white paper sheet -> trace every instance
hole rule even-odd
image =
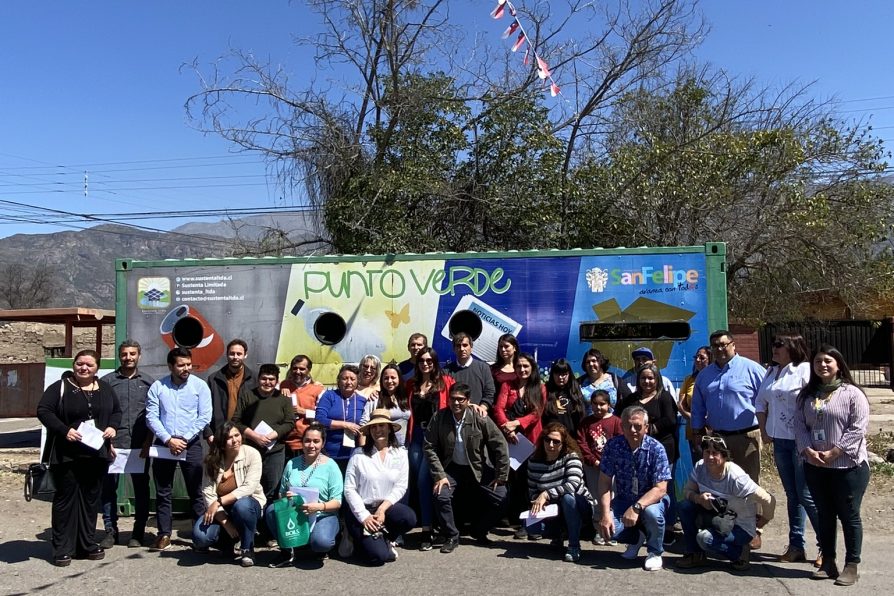
[[[508,443],[508,449],[510,461],[510,466],[513,470],[517,470],[533,453],[536,448],[523,434],[516,432],[517,443]]]
[[[82,436],[81,441],[83,444],[96,450],[100,449],[104,443],[103,432],[96,427],[93,419],[82,422],[79,426],[77,430]]]
[[[253,430],[260,435],[265,436],[269,435],[274,430],[265,421],[261,420],[258,424]],[[276,445],[276,441],[272,441],[267,448],[268,451]]]
[[[289,486],[289,491],[295,495],[300,495],[305,503],[314,503],[319,502],[319,489],[308,487]],[[317,519],[317,513],[308,514],[309,531],[312,531],[313,528]]]
[[[140,457],[140,449],[116,449],[116,458],[110,465],[108,473],[143,473],[145,470],[145,464],[146,460]]]
[[[535,515],[531,517],[530,510],[522,512],[519,516],[519,519],[524,521],[526,527],[548,518],[558,516],[558,504],[548,504]]]
[[[162,446],[154,445],[149,447],[149,457],[151,458],[184,461],[186,460],[186,449],[178,455],[173,455],[167,446]]]

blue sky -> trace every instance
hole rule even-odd
[[[195,59],[207,65],[232,47],[247,49],[284,66],[295,82],[312,75],[312,57],[291,42],[294,35],[313,33],[318,18],[299,1],[273,0],[240,1],[228,0],[126,2],[106,0],[2,0],[0,10],[0,200],[82,213],[175,211],[186,205],[193,209],[271,207],[295,202],[276,186],[257,156],[233,153],[230,145],[216,136],[204,136],[188,126],[182,104],[198,87],[194,74],[180,66]],[[777,88],[791,81],[814,82],[811,92],[821,99],[837,97],[844,117],[872,121],[880,137],[894,147],[894,85],[888,73],[894,60],[894,46],[888,41],[894,17],[894,3],[885,1],[858,2],[702,0],[701,7],[712,29],[695,56],[731,72]],[[488,15],[495,1],[450,0],[452,13],[469,30],[498,38],[507,21],[494,22]],[[28,212],[0,202],[0,237],[20,233],[46,233],[68,228],[45,224],[10,223],[3,218]],[[153,228],[170,229],[186,220],[159,218],[136,223]],[[562,72],[553,73],[561,85]]]

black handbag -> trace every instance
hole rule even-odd
[[[24,495],[25,500],[28,502],[35,498],[42,501],[53,501],[56,489],[49,467],[49,464],[41,462],[42,463],[30,464],[25,474]]]
[[[44,451],[41,463],[30,464],[26,472],[23,494],[27,503],[35,499],[51,502],[54,498],[56,487],[50,469],[51,453],[55,450],[56,436],[48,433],[47,441],[51,444]],[[64,390],[64,385],[60,385],[60,394],[57,406],[57,413],[61,409],[62,397]]]

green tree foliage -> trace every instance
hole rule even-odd
[[[289,188],[298,188],[320,212],[324,234],[337,253],[378,253],[699,244],[709,241],[727,241],[731,315],[736,319],[764,320],[799,317],[803,300],[839,299],[856,309],[891,285],[891,187],[878,178],[887,168],[882,147],[864,127],[839,121],[830,105],[811,100],[807,89],[766,90],[682,63],[704,31],[694,0],[539,3],[521,7],[531,41],[563,76],[560,100],[546,98],[535,67],[506,62],[506,47],[464,47],[443,0],[308,0],[323,22],[322,33],[301,43],[313,50],[318,75],[304,86],[290,86],[284,69],[257,62],[252,55],[234,52],[235,67],[200,74],[202,90],[187,101],[188,113],[199,128],[221,134],[243,149],[264,153]],[[594,25],[587,35],[569,36],[563,26],[581,18]],[[339,84],[324,83],[323,74],[338,71]]]

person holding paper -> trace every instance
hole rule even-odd
[[[528,486],[531,503],[529,516],[536,516],[549,504],[559,504],[559,517],[528,526],[530,535],[535,532],[542,533],[546,530],[553,530],[558,537],[553,541],[562,544],[561,532],[555,521],[563,522],[568,538],[568,548],[563,559],[567,562],[578,562],[580,558],[580,536],[582,521],[592,519],[593,499],[586,486],[579,446],[570,433],[561,423],[553,422],[548,424],[541,435],[534,453],[528,461]]]
[[[204,381],[191,374],[192,358],[190,349],[179,347],[168,351],[167,362],[170,374],[154,383],[147,394],[147,424],[155,436],[155,447],[167,452],[168,458],[156,458],[153,463],[153,473],[156,489],[156,515],[158,534],[150,550],[158,552],[167,550],[171,545],[172,521],[172,497],[175,472],[179,464],[190,501],[194,521],[205,514],[205,506],[201,491],[203,468],[203,452],[201,442],[203,430],[210,422],[212,414],[212,401],[210,389]]]
[[[510,444],[518,444],[517,435],[524,435],[531,444],[536,445],[542,430],[542,417],[547,400],[547,389],[541,378],[536,361],[532,355],[523,352],[516,357],[517,380],[515,384],[504,383],[499,391],[493,411],[494,419]],[[514,517],[522,511],[528,509],[526,463],[510,472],[510,517]],[[523,523],[514,536],[518,539],[522,539],[527,535]]]
[[[247,444],[258,450],[263,463],[261,482],[266,498],[273,501],[277,496],[277,490],[285,464],[285,445],[280,439],[288,434],[294,427],[295,412],[290,399],[276,390],[279,378],[279,367],[275,364],[263,364],[258,371],[258,387],[251,387],[244,385],[240,390],[237,405],[232,420],[243,435]]]
[[[416,523],[416,515],[408,506],[400,502],[407,489],[409,478],[409,465],[406,449],[401,446],[396,436],[401,424],[392,421],[390,411],[386,409],[373,410],[369,421],[360,428],[366,439],[362,448],[356,450],[349,461],[345,479],[344,496],[350,510],[345,516],[346,529],[364,560],[371,565],[380,565],[397,559],[397,552],[392,544],[395,539],[414,527]],[[400,372],[393,366],[393,371],[396,375]]]
[[[509,442],[516,442],[516,433],[523,433],[532,443],[536,444],[542,429],[541,419],[547,399],[547,388],[542,382],[536,361],[531,354],[523,353],[518,355],[516,363],[516,372],[518,379],[515,385],[504,383],[500,389],[493,411],[494,419]]]
[[[51,518],[52,531],[53,563],[58,566],[69,566],[73,557],[100,560],[106,555],[95,539],[96,522],[100,510],[103,480],[106,475],[112,450],[110,442],[116,435],[121,422],[121,409],[117,396],[110,386],[96,377],[99,366],[99,356],[94,350],[82,350],[75,356],[72,373],[66,372],[60,380],[51,384],[44,393],[37,407],[37,417],[47,429],[46,457],[56,488],[53,500]],[[89,427],[102,435],[98,449],[89,447],[82,442],[83,432]]]
[[[303,354],[298,354],[291,361],[288,377],[280,385],[280,391],[290,399],[296,415],[294,427],[284,441],[287,449],[286,459],[290,459],[301,454],[303,446],[302,441],[304,432],[308,426],[315,418],[315,411],[319,397],[326,390],[323,385],[313,380],[311,373],[313,363],[309,357]]]
[[[302,454],[287,462],[281,481],[280,493],[288,497],[299,495],[305,500],[301,510],[311,518],[312,526],[310,533],[309,545],[312,551],[326,559],[329,552],[335,545],[339,527],[338,513],[341,506],[343,493],[343,479],[341,471],[333,459],[323,454],[323,449],[326,442],[326,428],[320,423],[316,421],[310,424],[304,433]],[[292,565],[294,555],[293,548],[281,550],[281,556],[269,566],[276,568]],[[275,534],[277,526],[274,507],[270,503],[265,512],[265,523]]]
[[[337,379],[337,389],[328,390],[321,395],[316,411],[316,420],[328,429],[325,448],[326,454],[334,460],[343,473],[355,446],[359,435],[360,421],[367,401],[365,397],[356,392],[358,382],[359,368],[354,365],[346,364],[341,367]]]
[[[239,539],[240,551],[239,561],[242,567],[254,566],[254,546],[255,531],[266,501],[261,481],[263,464],[259,452],[243,444],[243,438],[237,425],[231,421],[220,426],[205,459],[202,493],[206,512],[194,523],[193,538],[196,551],[205,553],[212,545],[219,544],[223,552],[232,552],[232,544]],[[222,528],[227,536],[221,535]]]
[[[118,348],[119,368],[100,379],[109,384],[118,398],[122,409],[122,422],[113,441],[116,450],[134,450],[142,455],[143,470],[130,473],[133,488],[135,509],[133,530],[127,546],[133,548],[142,546],[149,514],[150,497],[148,465],[149,460],[141,451],[151,439],[146,422],[146,404],[148,392],[155,379],[138,368],[141,352],[141,344],[131,339],[125,339]],[[104,482],[102,498],[102,512],[106,535],[100,545],[107,549],[118,543],[118,525],[117,490],[121,474],[108,473]]]
[[[441,553],[452,553],[459,545],[459,532],[454,513],[455,508],[471,512],[473,519],[473,537],[480,544],[489,544],[488,531],[504,510],[507,499],[506,485],[509,469],[509,458],[506,440],[491,418],[479,416],[471,405],[471,388],[459,382],[450,390],[449,407],[439,410],[426,428],[424,449],[434,480],[433,493],[435,509],[440,526],[447,534],[446,541],[440,549]],[[493,468],[485,464],[489,459]]]
[[[607,543],[613,540],[630,545],[621,557],[630,560],[636,559],[643,544],[647,545],[646,571],[662,570],[663,541],[665,529],[665,518],[669,503],[667,488],[671,473],[666,452],[660,442],[648,435],[649,423],[648,413],[643,407],[635,405],[622,410],[621,417],[623,434],[608,441],[601,458],[597,498],[602,512],[598,529]]]

